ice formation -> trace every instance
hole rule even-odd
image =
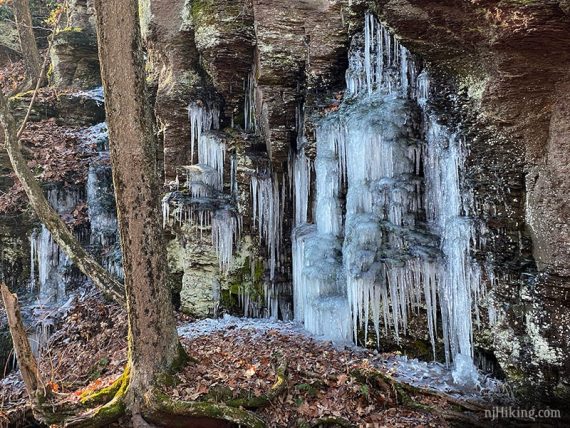
[[[219,129],[219,110],[216,108],[209,109],[197,103],[191,103],[188,108],[190,124],[191,124],[191,164],[194,164],[194,156],[196,144],[199,144],[203,133],[215,129],[213,130]]]
[[[211,232],[212,243],[216,251],[221,272],[226,272],[230,269],[233,258],[233,253],[239,239],[241,224],[241,219],[232,205],[230,195],[224,194],[224,176],[227,148],[225,142],[213,131],[219,129],[219,111],[215,108],[209,109],[197,103],[193,103],[188,107],[191,130],[191,159],[194,164],[194,151],[197,144],[198,152],[198,163],[183,167],[179,172],[185,179],[185,184],[181,187],[179,177],[171,184],[171,188],[174,192],[167,194],[162,200],[163,222],[165,228],[170,220],[174,219],[180,223],[189,223],[202,239],[205,230]],[[230,190],[233,196],[237,185],[236,181],[235,160],[232,155],[230,173],[231,177]],[[181,193],[182,189],[187,193],[188,197]]]
[[[244,112],[245,132],[254,132],[256,129],[255,102],[256,102],[255,95],[255,70],[249,73],[247,81],[245,83],[245,93]]]
[[[283,204],[285,185],[280,186],[277,176],[263,172],[251,177],[251,188],[253,203],[253,222],[256,223],[260,238],[265,242],[269,256],[270,272],[270,280],[273,280],[280,262],[279,257],[279,251],[282,235]]]
[[[114,244],[117,240],[117,234],[118,228],[112,186],[111,169],[110,165],[106,164],[91,163],[89,167],[86,188],[87,198],[87,202],[91,232],[90,237],[91,244],[105,247]]]
[[[70,271],[72,264],[67,256],[54,241],[49,230],[43,224],[39,229],[32,232],[30,239],[30,286],[37,291],[39,305],[46,305],[59,304],[65,301],[67,297],[67,288],[71,280]],[[64,215],[73,211],[80,199],[80,192],[73,190],[61,190],[53,188],[49,190],[47,197],[53,208],[60,214]]]
[[[89,128],[81,133],[81,141],[86,144],[96,144],[100,155],[90,163],[88,173],[86,187],[86,202],[89,214],[90,228],[90,251],[100,259],[102,266],[114,276],[120,279],[124,279],[124,272],[122,266],[122,255],[118,235],[118,227],[111,168],[109,158],[108,133],[106,124],[102,122]]]
[[[31,271],[33,287],[38,289],[38,300],[40,304],[55,304],[63,301],[66,297],[67,271],[71,267],[71,263],[65,254],[57,245],[53,240],[51,234],[43,224],[39,231],[34,231],[30,239],[31,243],[31,265],[33,270]],[[35,265],[37,265],[37,278],[35,277],[36,273]]]
[[[308,331],[336,340],[356,340],[360,330],[368,331],[368,322],[372,322],[378,341],[381,334],[392,333],[396,339],[407,331],[409,316],[425,310],[429,335],[435,352],[438,319],[441,315],[442,333],[448,363],[454,362],[454,378],[456,382],[477,383],[477,373],[473,365],[472,324],[471,312],[482,289],[479,267],[470,256],[471,245],[475,240],[475,229],[470,216],[471,193],[462,186],[461,177],[465,155],[462,137],[437,121],[437,114],[429,107],[430,89],[429,73],[372,14],[367,13],[364,33],[354,37],[350,51],[345,97],[352,100],[317,124],[317,135],[315,224],[306,224],[308,200],[307,170],[302,150],[295,155],[293,169],[297,226],[293,233],[293,272],[295,319],[303,321]],[[420,111],[421,125],[415,125],[414,111]]]
[[[214,135],[208,133],[201,136],[198,143],[198,157],[199,163],[207,165],[217,171],[218,177],[217,187],[219,191],[223,185],[224,171],[224,166],[226,151],[226,144]]]
[[[239,236],[238,222],[234,213],[228,210],[218,210],[212,217],[212,240],[218,256],[221,271],[228,271],[232,260],[234,246]]]

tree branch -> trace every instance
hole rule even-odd
[[[20,151],[20,142],[17,136],[16,125],[14,118],[11,113],[6,99],[0,90],[0,122],[4,128],[5,147],[7,151],[14,171],[21,183],[29,199],[30,204],[38,216],[40,220],[48,229],[59,246],[84,274],[89,277],[104,295],[121,304],[125,304],[124,290],[123,285],[111,276],[81,245],[47,200],[40,185],[27,165],[27,162]]]

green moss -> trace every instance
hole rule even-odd
[[[231,309],[238,309],[238,297],[241,291],[247,293],[252,301],[262,302],[264,295],[263,279],[265,272],[264,266],[262,260],[255,258],[253,270],[251,267],[251,255],[243,258],[243,263],[228,275],[228,282],[226,287],[221,294],[221,304],[224,308]]]
[[[58,36],[59,34],[68,33],[79,33],[83,31],[84,30],[80,27],[73,27],[69,26],[58,30],[57,32]]]
[[[93,392],[89,390],[84,392],[80,397],[80,402],[85,405],[92,406],[99,404],[109,402],[120,394],[122,390],[123,394],[129,384],[130,376],[130,365],[127,365],[122,375],[109,386]]]
[[[209,17],[212,23],[215,19],[215,12],[214,5],[212,0],[191,0],[190,13],[192,20],[194,24],[205,20]]]
[[[52,80],[54,72],[54,68],[53,63],[50,63],[47,72],[47,78],[50,82]]]
[[[155,421],[160,418],[161,422],[165,422],[164,418],[170,416],[180,416],[203,417],[224,420],[244,427],[255,428],[262,428],[266,427],[265,422],[254,414],[245,410],[226,406],[221,404],[205,402],[193,402],[173,400],[163,393],[154,391],[153,395],[155,411],[148,414],[146,418],[151,421]]]

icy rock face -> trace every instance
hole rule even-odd
[[[62,303],[66,300],[69,287],[75,279],[71,271],[72,263],[67,256],[54,241],[49,231],[45,226],[41,225],[40,229],[33,231],[30,240],[30,288],[37,296],[39,305],[54,305]],[[73,190],[59,189],[55,188],[48,191],[48,200],[52,207],[61,215],[67,215],[74,210],[81,198],[80,192]]]
[[[87,144],[96,144],[98,155],[89,165],[86,187],[86,201],[90,224],[90,250],[101,262],[103,266],[113,275],[121,280],[125,277],[122,266],[122,256],[118,234],[118,227],[111,168],[109,157],[108,131],[105,122],[88,128],[82,135],[83,142]]]
[[[181,305],[183,310],[198,316],[212,315],[219,304],[221,284],[235,266],[234,256],[238,249],[241,235],[242,221],[235,199],[237,186],[236,175],[236,164],[233,154],[228,156],[229,152],[225,139],[217,131],[220,125],[219,119],[220,113],[216,107],[192,102],[188,108],[190,127],[190,148],[192,164],[177,168],[177,178],[169,183],[171,191],[163,199],[163,227],[172,227],[178,239],[170,244],[178,255],[176,264],[171,263],[171,268],[182,273]]]
[[[430,89],[429,74],[410,53],[372,14],[367,13],[364,33],[354,37],[349,56],[345,97],[349,100],[317,125],[315,225],[302,224],[307,218],[307,169],[304,163],[302,146],[295,157],[294,167],[297,229],[293,232],[293,256],[295,316],[311,332],[336,340],[356,340],[359,329],[368,332],[368,322],[372,321],[377,338],[390,332],[397,338],[407,333],[409,316],[421,310],[427,311],[427,327],[434,351],[437,338],[442,334],[448,363],[455,362],[455,382],[477,383],[477,373],[472,361],[473,353],[471,312],[482,290],[480,270],[469,254],[475,236],[473,221],[469,218],[472,199],[461,178],[465,155],[461,135],[440,124],[436,112],[429,107]],[[443,331],[437,331],[439,313]]]
[[[226,143],[213,133],[209,132],[219,128],[219,112],[216,107],[211,108],[193,103],[188,108],[191,127],[190,149],[192,162],[197,147],[198,156],[197,163],[192,165],[179,168],[179,174],[184,176],[185,184],[181,186],[179,176],[171,183],[171,187],[174,192],[166,195],[163,200],[163,216],[164,228],[173,218],[180,223],[187,222],[201,238],[206,233],[211,234],[212,244],[216,252],[219,262],[220,272],[227,273],[231,266],[235,247],[239,239],[241,220],[237,215],[231,196],[224,192],[224,174],[226,162]],[[234,175],[232,170],[230,188],[234,187]]]

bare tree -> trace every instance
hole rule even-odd
[[[13,0],[13,9],[16,21],[22,53],[26,67],[26,71],[33,87],[40,78],[42,67],[42,63],[33,30],[31,13],[28,0]]]
[[[131,371],[130,392],[136,404],[153,384],[160,373],[169,370],[181,355],[170,292],[167,286],[167,268],[165,247],[163,242],[160,213],[159,170],[157,159],[158,142],[154,131],[153,118],[145,83],[144,61],[138,17],[138,1],[120,0],[114,1],[96,0],[97,30],[102,79],[105,92],[107,121],[109,131],[110,151],[124,266],[129,325],[129,354],[131,358]]]
[[[100,406],[80,414],[67,405],[34,402],[34,414],[47,424],[58,423],[70,427],[99,427],[106,426],[127,412],[131,413],[135,426],[149,426],[144,420],[169,425],[188,417],[207,417],[226,420],[246,427],[261,428],[265,426],[264,422],[252,413],[241,408],[212,403],[176,402],[160,392],[165,380],[188,361],[188,357],[179,343],[167,276],[166,252],[163,240],[160,213],[160,188],[157,138],[154,131],[154,121],[145,82],[144,61],[139,24],[137,0],[95,0],[99,51],[109,134],[111,159],[124,268],[128,321],[128,361],[124,374],[111,386],[82,398],[82,404]],[[8,144],[16,140],[15,123],[1,97],[0,106],[4,104],[0,117],[5,125],[8,149],[16,170],[23,172],[34,208],[39,209],[55,232],[59,231],[61,225],[53,227],[60,220],[53,217],[39,186],[32,178],[18,147]],[[81,250],[73,247],[72,253]]]

